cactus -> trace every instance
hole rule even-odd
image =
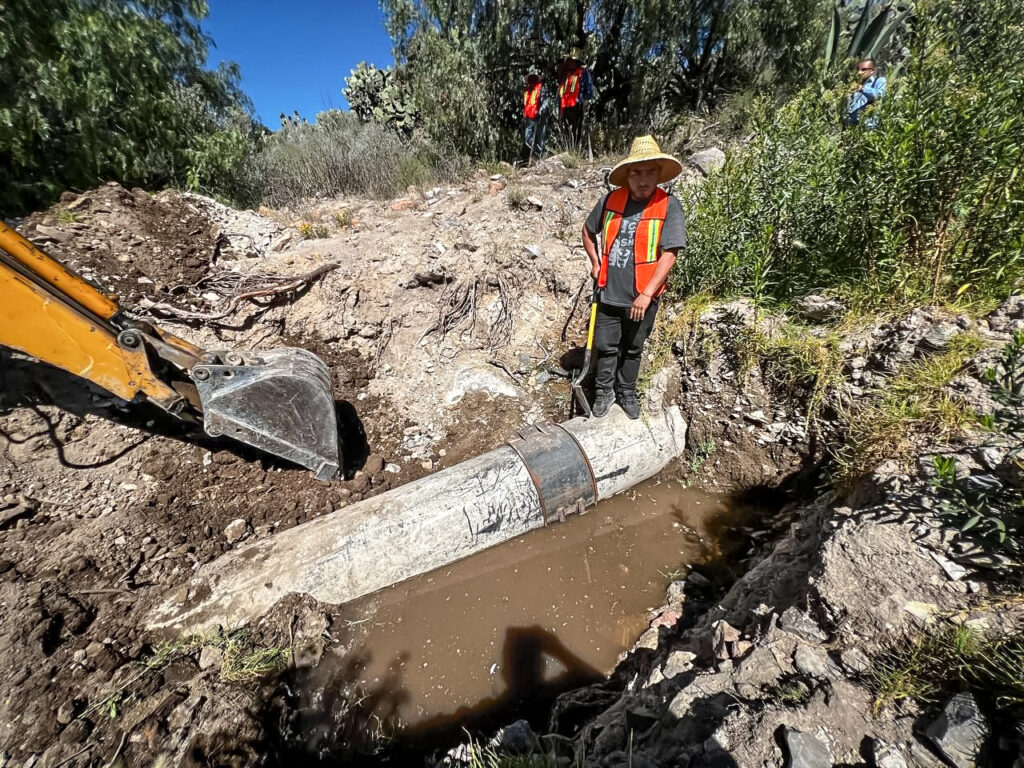
[[[409,88],[394,68],[381,69],[361,61],[358,66],[351,71],[343,91],[353,112],[364,122],[374,121],[403,133],[410,134],[418,121]]]
[[[863,7],[858,9],[845,3],[841,6],[837,4],[833,9],[831,22],[825,46],[825,72],[835,67],[838,61],[844,16],[848,25],[851,29],[850,37],[844,58],[860,60],[877,57],[898,30],[902,27],[913,12],[913,4],[909,2],[885,2],[876,15],[874,11],[876,5],[875,0],[865,0]]]

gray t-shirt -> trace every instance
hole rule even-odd
[[[600,296],[601,302],[613,306],[630,307],[637,296],[634,274],[634,236],[646,203],[634,201],[630,196],[625,209],[618,236],[613,244],[608,260],[607,283]],[[662,229],[660,247],[661,251],[683,249],[687,240],[683,210],[680,203],[674,196],[670,196],[665,220]],[[586,220],[586,228],[595,239],[602,228],[604,207],[607,193],[599,201]]]

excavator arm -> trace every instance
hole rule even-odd
[[[216,436],[222,434],[306,466],[321,479],[329,479],[339,469],[339,446],[329,370],[319,357],[303,349],[283,348],[266,351],[206,351],[121,309],[114,296],[104,293],[41,250],[0,221],[0,346],[12,348],[90,381],[126,401],[144,397],[180,419],[202,418],[207,433]]]

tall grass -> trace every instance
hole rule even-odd
[[[1024,5],[1012,0],[922,0],[909,41],[910,59],[902,73],[889,72],[889,94],[877,109],[878,129],[842,129],[840,120],[849,90],[849,80],[810,85],[781,108],[764,99],[754,109],[757,132],[751,143],[731,153],[724,169],[690,194],[687,204],[691,228],[688,258],[678,260],[673,283],[685,292],[708,290],[720,294],[747,294],[764,301],[782,301],[809,291],[833,287],[873,306],[905,301],[982,300],[1012,291],[1024,278]]]
[[[363,123],[353,114],[333,110],[318,114],[316,123],[288,126],[268,137],[261,149],[252,155],[242,172],[246,179],[245,185],[251,200],[275,206],[289,205],[304,199],[333,197],[342,194],[359,194],[381,199],[396,195],[412,184],[421,185],[453,179],[466,168],[467,161],[453,152],[442,151],[436,144],[424,139],[407,139],[376,123]]]
[[[944,623],[909,641],[879,660],[873,672],[876,694],[874,709],[876,715],[887,705],[910,698],[926,702],[936,702],[944,692],[965,688],[1007,715],[1019,714],[1024,703],[1024,638],[1019,631],[1008,635],[994,634],[987,636],[965,624]]]

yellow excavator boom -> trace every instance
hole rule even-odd
[[[302,349],[282,348],[259,353],[250,351],[209,352],[124,311],[115,300],[29,242],[9,226],[0,221],[0,344],[86,379],[126,401],[142,396],[177,416],[202,415],[207,433],[223,434],[309,467],[323,480],[333,476],[339,467],[339,448],[329,370],[320,358]]]

